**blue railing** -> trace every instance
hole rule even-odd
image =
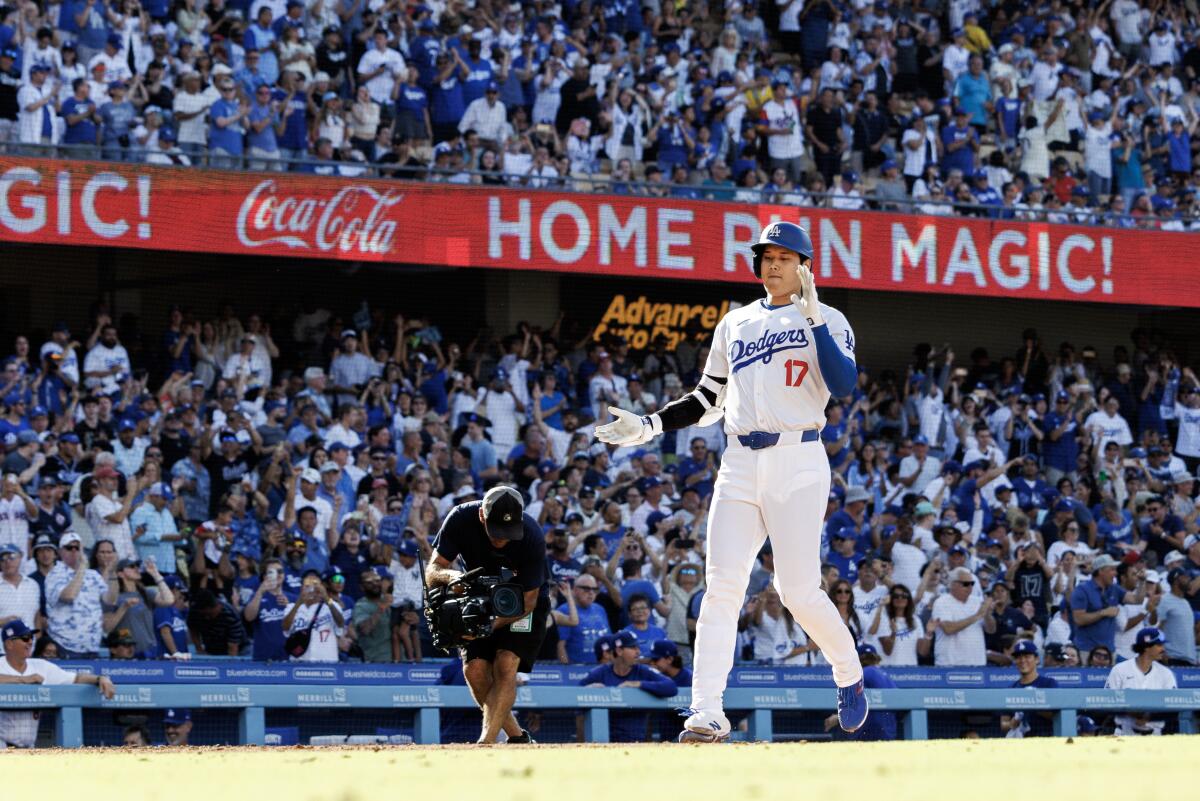
[[[414,715],[413,740],[418,743],[439,743],[442,710],[475,709],[467,687],[415,685],[241,684],[119,684],[114,699],[104,700],[94,687],[81,685],[56,687],[13,685],[0,686],[0,709],[56,709],[54,739],[60,747],[81,747],[84,741],[84,709],[116,710],[149,710],[175,708],[234,710],[238,714],[237,743],[266,744],[266,709],[411,710]],[[1172,691],[1081,689],[1024,690],[1020,689],[957,689],[940,687],[923,689],[867,690],[874,709],[898,712],[903,739],[928,740],[930,712],[1023,710],[1051,712],[1056,736],[1074,736],[1077,712],[1130,710],[1178,713],[1180,733],[1196,733],[1194,714],[1200,707],[1200,689],[1186,688]],[[640,690],[624,688],[525,686],[518,689],[516,709],[574,709],[584,716],[584,738],[591,743],[609,741],[609,710],[665,710],[689,706],[690,691],[669,699],[656,698]],[[728,710],[749,710],[747,737],[753,741],[774,740],[773,714],[782,711],[832,711],[834,696],[831,687],[730,688],[724,697]]]

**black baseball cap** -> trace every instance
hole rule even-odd
[[[519,491],[507,486],[495,486],[484,495],[482,506],[486,531],[490,537],[500,540],[521,540],[524,533],[523,524],[524,501]]]

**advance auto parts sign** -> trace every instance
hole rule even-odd
[[[728,311],[741,305],[727,300],[717,304],[656,302],[642,295],[636,297],[619,294],[613,296],[601,319],[593,331],[593,339],[598,341],[608,336],[622,336],[635,351],[645,349],[658,337],[665,337],[667,350],[673,351],[686,336],[708,335]]]

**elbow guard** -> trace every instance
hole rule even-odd
[[[823,324],[812,329],[818,354],[818,361],[824,381],[834,397],[844,397],[853,391],[857,378],[857,369],[855,363],[841,351],[829,332],[828,326]]]

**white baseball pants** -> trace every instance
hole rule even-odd
[[[831,481],[829,464],[821,441],[799,442],[799,432],[788,432],[777,446],[752,451],[731,436],[716,480],[708,524],[706,587],[698,621],[695,647],[692,708],[705,711],[721,711],[728,676],[733,666],[738,619],[756,557],[768,535],[772,545],[775,569],[775,584],[787,609],[832,665],[834,682],[840,687],[853,685],[863,677],[854,639],[821,585],[820,558],[821,529]]]

